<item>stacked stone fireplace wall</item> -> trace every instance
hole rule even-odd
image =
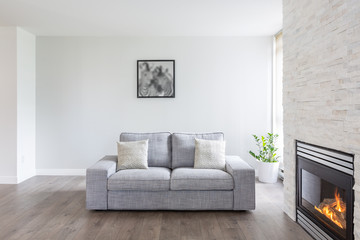
[[[296,204],[295,155],[295,139],[306,142],[350,153],[355,154],[355,179],[354,230],[355,239],[360,240],[360,0],[283,0],[284,13],[283,30],[284,64],[283,102],[284,112],[284,167],[285,171],[284,190],[285,199],[284,210],[291,218],[295,219]]]

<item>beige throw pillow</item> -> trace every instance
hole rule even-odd
[[[148,167],[148,140],[143,140],[141,141],[121,142],[117,142],[118,150],[118,164],[117,168],[118,170],[125,169],[147,169]]]
[[[225,168],[225,141],[207,140],[199,139],[195,139],[195,151],[194,168],[211,169],[219,169],[224,170]]]

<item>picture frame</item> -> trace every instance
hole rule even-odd
[[[137,98],[175,98],[175,60],[137,60]]]

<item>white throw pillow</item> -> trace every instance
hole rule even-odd
[[[117,142],[118,150],[118,164],[117,168],[118,170],[123,169],[147,169],[148,167],[148,140],[143,140],[141,141],[121,142]]]
[[[195,151],[194,168],[211,169],[219,169],[224,170],[225,168],[225,141],[195,139]]]

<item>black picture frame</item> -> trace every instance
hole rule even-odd
[[[175,60],[137,60],[137,98],[175,98]]]

